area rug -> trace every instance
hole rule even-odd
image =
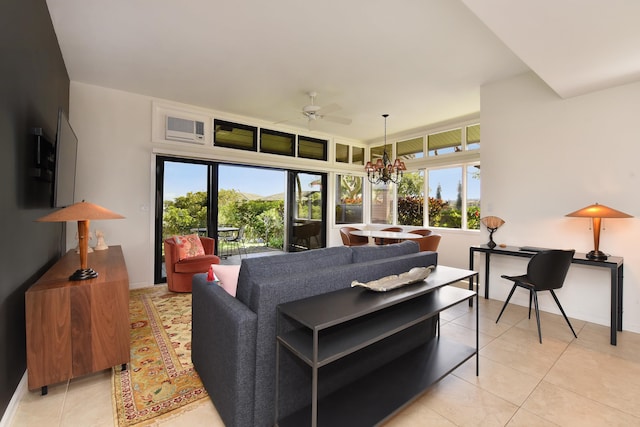
[[[123,371],[118,367],[113,369],[112,380],[112,395],[118,426],[142,426],[166,417],[177,415],[183,411],[191,409],[200,401],[208,396],[191,362],[191,293],[175,293],[169,292],[166,285],[159,285],[148,288],[130,290],[130,316],[131,358],[127,370]]]

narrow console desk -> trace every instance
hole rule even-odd
[[[611,334],[610,341],[611,345],[617,345],[617,331],[622,331],[623,293],[623,257],[609,256],[607,260],[599,261],[586,258],[586,254],[582,253],[575,253],[572,263],[591,266],[595,267],[606,268],[610,270],[610,288],[611,296],[610,300],[611,308],[611,321],[610,326]],[[485,254],[485,288],[484,293],[485,299],[489,299],[489,284],[490,258],[492,254],[497,255],[531,258],[535,255],[536,251],[531,251],[523,250],[519,247],[511,246],[490,248],[485,244],[477,246],[471,246],[469,256],[469,269],[473,271],[474,265],[474,254],[477,252]],[[471,277],[469,283],[469,289],[473,290],[473,277]]]
[[[478,308],[475,309],[476,341],[474,348],[438,335],[377,369],[328,395],[318,396],[319,382],[327,378],[320,374],[320,369],[334,363],[347,363],[343,367],[348,371],[353,361],[344,359],[370,346],[380,345],[379,350],[384,353],[383,347],[391,337],[427,320],[437,320],[441,311],[477,297],[477,293],[448,285],[477,276],[476,272],[439,265],[425,281],[386,292],[374,292],[358,288],[348,288],[278,305],[278,313],[276,367],[276,425],[281,427],[309,425],[313,427],[347,425],[354,427],[379,425],[434,384],[472,357],[476,355],[476,376],[479,372],[477,353],[479,349],[478,322]],[[280,358],[284,348],[311,369],[311,401],[307,407],[284,417],[279,417],[279,383],[284,380],[280,373]],[[285,319],[292,320],[298,327],[288,331],[281,330]]]

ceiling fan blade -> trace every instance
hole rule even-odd
[[[329,114],[333,112],[338,111],[342,109],[338,104],[330,104],[328,105],[323,107],[319,109],[316,113],[318,115],[324,115]]]
[[[333,122],[341,124],[348,125],[352,123],[352,120],[348,118],[335,116],[323,116],[323,119],[327,121]]]

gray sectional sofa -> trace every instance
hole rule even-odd
[[[375,280],[388,275],[406,272],[412,268],[437,264],[437,252],[420,252],[417,243],[407,241],[399,244],[381,246],[333,247],[266,257],[243,259],[239,274],[236,298],[232,297],[224,289],[207,281],[206,274],[194,275],[193,283],[192,361],[223,421],[229,427],[271,426],[275,424],[276,370],[276,308],[279,304],[349,287],[354,279],[362,282]],[[385,341],[384,346],[373,346],[368,353],[357,354],[358,362],[354,364],[337,365],[321,373],[325,379],[319,394],[327,393],[399,356],[423,343],[435,334],[435,322],[430,320]],[[308,404],[310,398],[309,369],[282,351],[280,364],[279,415],[286,415]]]

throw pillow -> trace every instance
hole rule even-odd
[[[220,286],[228,293],[232,296],[236,297],[236,292],[240,267],[240,265],[228,265],[212,264],[210,267],[208,277],[207,277],[209,281],[217,281]]]
[[[205,255],[204,248],[200,239],[197,234],[193,234],[189,235],[179,236],[174,236],[174,240],[178,248],[178,256],[179,260],[191,257]]]

